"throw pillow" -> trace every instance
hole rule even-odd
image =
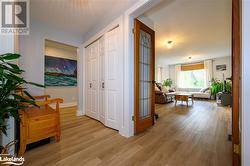
[[[162,88],[159,83],[155,83],[159,90],[162,91]]]
[[[164,86],[162,86],[162,91],[165,92],[169,92],[169,88]]]
[[[160,91],[158,87],[156,85],[155,87],[155,91]]]
[[[175,89],[173,88],[168,90],[170,91],[168,92],[175,92]]]
[[[203,93],[204,93],[210,89],[211,88],[203,88],[199,91]]]

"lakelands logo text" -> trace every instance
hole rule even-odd
[[[23,165],[25,160],[24,159],[23,157],[14,157],[10,155],[6,154],[1,154],[0,157],[0,164],[3,165]]]
[[[14,157],[7,154],[1,154],[0,157],[0,165],[23,165],[25,160],[24,159],[23,157]]]
[[[1,29],[0,34],[4,34],[6,35],[10,34],[23,35],[28,35],[29,33],[29,25],[30,21],[29,18],[30,4],[29,0],[0,0],[0,17]]]

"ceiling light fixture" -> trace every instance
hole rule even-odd
[[[192,57],[190,55],[188,58],[188,61],[192,61]]]
[[[173,41],[167,41],[167,46],[170,50],[171,47],[172,49]]]

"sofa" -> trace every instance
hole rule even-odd
[[[174,90],[171,90],[167,89],[160,84],[158,83],[156,83],[155,90],[155,103],[158,104],[164,104],[168,103],[173,102],[174,97],[175,93]]]
[[[194,98],[205,99],[210,99],[211,97],[211,93],[210,88],[204,88],[202,89],[198,92],[190,92],[192,93]]]

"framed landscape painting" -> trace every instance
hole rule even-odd
[[[49,56],[45,56],[45,86],[77,86],[77,61],[75,60],[68,59],[56,57]]]
[[[226,65],[224,64],[220,65],[216,65],[216,70],[219,71],[225,71],[226,69]]]

